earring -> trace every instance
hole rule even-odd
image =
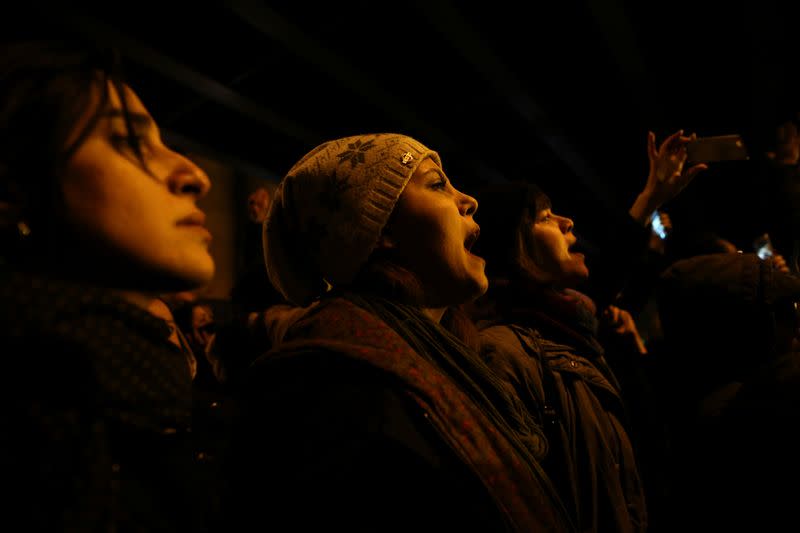
[[[17,223],[17,228],[21,236],[24,238],[28,237],[31,233],[31,229],[27,223],[23,220],[22,220]]]

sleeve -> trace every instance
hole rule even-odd
[[[584,291],[597,303],[598,309],[603,309],[617,300],[619,294],[627,287],[632,287],[635,281],[642,282],[634,278],[634,274],[642,271],[648,261],[647,246],[650,235],[650,228],[642,226],[629,216],[615,217],[598,238],[591,250],[587,250],[587,261],[590,271],[588,284]]]

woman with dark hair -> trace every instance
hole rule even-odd
[[[438,154],[414,139],[400,134],[369,134],[333,140],[317,147],[296,163],[279,185],[264,231],[265,257],[270,280],[290,302],[307,308],[303,315],[294,317],[280,344],[254,363],[245,397],[246,412],[232,456],[241,462],[235,470],[234,512],[249,529],[381,531],[571,531],[571,523],[539,463],[543,433],[508,386],[502,382],[451,327],[454,308],[479,296],[488,288],[482,259],[469,252],[480,231],[473,218],[477,201],[456,189],[445,174]]]
[[[2,502],[31,531],[205,531],[207,505],[203,504],[189,436],[191,402],[189,365],[180,348],[171,342],[168,324],[149,311],[158,294],[200,286],[212,280],[215,265],[207,249],[211,238],[197,204],[210,188],[209,179],[200,168],[162,143],[157,125],[134,91],[119,78],[114,55],[67,42],[28,42],[3,46],[0,56],[0,311],[0,336],[7,379],[1,393],[5,432],[0,447],[3,475],[10,488]]]
[[[619,383],[606,359],[603,346],[598,342],[598,314],[592,299],[576,289],[590,276],[583,254],[574,251],[573,220],[554,213],[549,197],[534,184],[515,182],[492,186],[480,193],[482,238],[476,249],[486,260],[491,290],[474,306],[480,316],[481,351],[488,364],[515,388],[529,410],[545,429],[548,446],[543,465],[581,531],[645,531],[648,522],[643,491]],[[703,166],[695,166],[683,173],[686,145],[692,138],[677,133],[667,138],[657,150],[653,134],[649,136],[650,173],[647,184],[629,212],[632,218],[643,228],[651,212],[680,191]]]

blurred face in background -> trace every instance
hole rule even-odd
[[[270,195],[268,190],[263,188],[259,188],[248,196],[248,216],[249,220],[255,223],[263,223],[267,216],[269,209],[271,200]]]

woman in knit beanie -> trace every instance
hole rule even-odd
[[[488,288],[482,259],[469,252],[480,231],[472,216],[478,207],[475,199],[457,190],[445,174],[438,154],[414,139],[401,134],[368,134],[333,140],[317,147],[295,164],[280,183],[264,228],[264,250],[269,279],[288,301],[307,309],[284,334],[282,343],[254,362],[246,390],[245,414],[235,443],[231,516],[264,529],[376,531],[443,530],[515,531],[571,531],[570,521],[537,460],[544,454],[542,433],[509,387],[498,379],[469,346],[445,327],[452,308],[480,296]]]
[[[597,338],[596,304],[586,295],[575,289],[590,276],[582,253],[576,252],[572,219],[554,213],[549,197],[535,185],[523,181],[491,185],[478,195],[481,207],[482,238],[475,250],[486,259],[491,290],[473,306],[479,323],[482,355],[490,366],[514,386],[530,412],[546,430],[548,452],[543,465],[581,531],[627,532],[646,531],[647,517],[643,490],[620,388]],[[630,211],[631,218],[640,224],[642,232],[649,214],[680,191],[703,166],[696,166],[683,172],[687,144],[692,138],[677,133],[667,138],[657,150],[653,133],[649,136],[650,172],[647,184]]]

